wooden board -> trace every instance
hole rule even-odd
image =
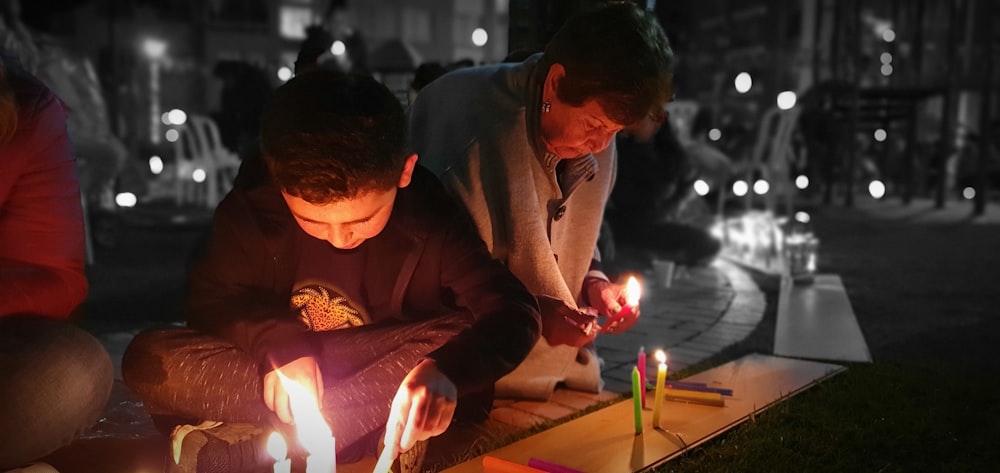
[[[626,400],[488,453],[487,455],[525,465],[533,457],[590,473],[606,473],[637,472],[661,464],[722,433],[781,400],[791,396],[816,383],[846,369],[839,365],[756,354],[752,354],[690,377],[684,380],[734,389],[734,396],[726,398],[725,408],[667,401],[664,405],[661,422],[663,430],[654,430],[651,425],[652,403],[647,403],[648,409],[643,411],[644,431],[640,436],[634,434],[632,400]],[[477,473],[483,471],[481,456],[443,471],[450,473]]]
[[[872,362],[871,355],[839,275],[816,275],[813,284],[793,285],[789,278],[783,278],[779,298],[774,349],[776,355],[813,359],[860,362]]]

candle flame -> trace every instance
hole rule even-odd
[[[662,350],[657,350],[655,354],[655,357],[658,362],[662,364],[666,362],[667,358],[666,353]]]
[[[284,375],[280,371],[276,371],[282,385],[288,393],[291,411],[296,427],[297,435],[302,445],[309,454],[328,453],[323,450],[329,449],[330,441],[333,437],[331,430],[320,411],[317,399],[300,384]]]
[[[641,295],[641,286],[638,281],[634,276],[630,276],[627,281],[624,293],[627,305],[635,307],[638,306]]]
[[[272,432],[267,441],[267,452],[277,461],[284,461],[287,457],[287,446],[283,437],[277,432]]]

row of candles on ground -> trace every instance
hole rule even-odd
[[[668,369],[666,353],[662,350],[657,350],[654,355],[657,362],[657,371],[654,391],[652,424],[654,429],[660,427],[663,404],[665,399],[698,403],[719,406],[724,406],[723,396],[732,396],[732,389],[710,387],[706,383],[692,382],[666,381]],[[636,365],[631,372],[635,431],[637,435],[643,432],[643,424],[642,410],[646,409],[647,385],[646,369],[647,361],[647,355],[644,348],[640,348]]]

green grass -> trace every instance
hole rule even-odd
[[[957,383],[951,380],[968,378],[965,373],[957,373],[954,368],[881,364],[851,365],[848,370],[767,411],[706,445],[654,470],[660,472],[747,472],[853,471],[892,472],[930,471],[954,472],[993,471],[1000,462],[996,445],[1000,435],[1000,392],[994,379]]]

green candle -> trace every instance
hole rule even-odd
[[[641,409],[641,394],[640,377],[638,367],[633,367],[632,374],[632,388],[633,400],[634,414],[635,432],[637,436],[643,432],[643,425]]]

